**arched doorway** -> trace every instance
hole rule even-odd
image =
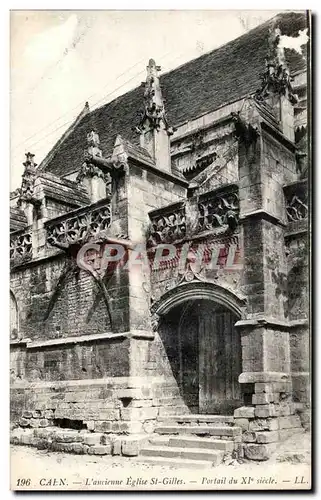
[[[177,295],[170,300],[166,297],[158,309],[161,317],[158,331],[180,391],[181,396],[192,413],[223,414],[232,414],[235,408],[242,406],[243,400],[238,378],[242,370],[242,354],[240,336],[234,325],[240,318],[237,308],[228,307],[223,300],[216,301],[211,292],[202,288],[202,293],[193,292],[181,294],[182,300],[177,300]]]

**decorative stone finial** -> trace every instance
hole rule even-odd
[[[162,127],[170,136],[173,132],[173,128],[169,126],[166,116],[164,104],[164,100],[162,96],[158,73],[161,69],[161,67],[157,65],[153,59],[150,59],[147,68],[147,73],[146,82],[141,83],[145,87],[144,96],[144,111],[140,123],[135,129],[137,132],[142,133],[152,129],[160,130]]]
[[[86,153],[90,156],[95,156],[102,157],[102,151],[100,148],[100,141],[98,133],[93,129],[87,134],[87,142],[88,146],[86,151],[85,149],[85,156],[86,158]]]
[[[96,157],[102,158],[102,151],[100,148],[100,143],[99,136],[95,129],[92,129],[87,135],[87,148],[84,152],[84,162],[77,176],[76,181],[78,183],[82,183],[85,178],[90,179],[101,179],[105,184],[106,190],[106,194],[109,195],[111,194],[111,177],[109,172],[105,172],[98,166],[93,162],[93,158]]]
[[[293,92],[292,86],[291,84],[292,80],[286,61],[284,53],[284,48],[280,46],[281,32],[279,28],[269,29],[268,50],[268,57],[265,64],[266,66],[265,72],[261,76],[261,87],[257,91],[254,96],[257,101],[264,101],[269,97],[271,93],[282,95],[287,95],[291,103],[294,104],[297,102],[297,97]]]
[[[36,176],[36,169],[37,165],[34,160],[34,154],[29,152],[25,153],[26,159],[23,163],[24,167],[24,171],[22,175],[22,180],[18,202],[18,206],[22,204],[22,202],[27,202],[32,203],[35,201],[34,196],[34,187]]]

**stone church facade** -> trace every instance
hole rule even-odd
[[[12,441],[80,453],[138,455],[152,434],[175,434],[177,425],[199,426],[199,434],[219,435],[218,429],[230,429],[220,435],[232,440],[239,453],[246,453],[247,458],[266,458],[278,441],[309,426],[309,291],[308,170],[310,162],[307,92],[308,73],[306,44],[300,53],[280,47],[280,35],[296,36],[309,25],[305,13],[284,13],[224,46],[161,76],[154,60],[149,60],[145,84],[92,112],[88,104],[39,166],[33,154],[27,153],[20,188],[11,194],[10,282],[11,328],[11,387]]]

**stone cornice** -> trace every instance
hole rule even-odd
[[[139,330],[134,330],[129,332],[117,333],[107,332],[107,333],[83,335],[79,336],[60,338],[51,339],[47,340],[39,340],[33,341],[30,339],[23,339],[19,341],[14,341],[10,343],[10,347],[24,347],[28,349],[36,349],[49,347],[57,345],[77,344],[84,343],[102,341],[109,341],[127,339],[138,339],[153,340],[155,335],[151,332]]]
[[[179,177],[172,173],[160,169],[153,165],[146,162],[129,157],[129,158],[133,164],[144,169],[145,170],[157,176],[165,179],[171,182],[178,184],[187,189],[189,185],[189,181],[183,178]],[[129,164],[129,171],[130,169],[130,162]]]
[[[232,116],[231,112],[226,115],[211,122],[202,126],[200,126],[192,130],[185,132],[181,135],[175,136],[171,139],[171,144],[182,140],[189,137],[202,131],[202,132],[211,129],[216,128],[225,124],[232,122]],[[177,153],[175,153],[170,156],[174,157],[180,155]],[[214,142],[216,141],[211,141]]]
[[[293,153],[295,153],[297,149],[296,145],[285,136],[282,132],[275,128],[270,125],[267,121],[263,120],[261,122],[261,126],[262,130],[266,132],[283,145],[289,150]]]
[[[267,221],[272,223],[273,224],[284,227],[288,226],[282,220],[276,217],[272,214],[262,209],[258,210],[257,210],[243,214],[240,215],[239,219],[240,223],[250,218],[260,218]]]
[[[139,158],[133,155],[128,152],[128,166],[130,172],[130,165],[132,164],[141,168],[169,181],[180,185],[186,188],[188,187],[189,183],[186,179],[179,177],[172,173],[160,169],[155,166],[152,161],[148,161],[148,159],[143,158]],[[109,157],[108,159],[96,157],[95,156],[91,158],[91,162],[97,166],[102,167],[111,171],[113,167],[113,162]]]
[[[278,320],[273,318],[267,317],[260,317],[262,318],[245,319],[237,321],[235,325],[236,328],[244,328],[249,327],[262,328],[266,328],[279,329],[286,330],[294,328],[299,328],[303,326],[308,326],[309,323],[307,319],[297,320],[292,321]]]

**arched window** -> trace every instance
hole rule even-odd
[[[10,290],[10,340],[14,340],[18,339],[19,317],[18,319],[18,308],[16,299],[13,293]]]

